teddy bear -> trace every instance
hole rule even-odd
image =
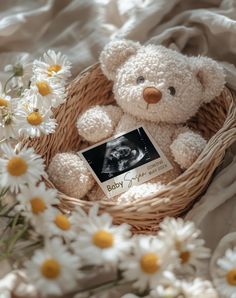
[[[189,119],[194,116],[203,104],[208,103],[221,93],[224,87],[225,79],[223,68],[215,61],[210,58],[201,56],[197,57],[188,57],[174,50],[158,45],[149,44],[143,46],[138,42],[127,40],[116,40],[107,44],[101,53],[100,58],[101,69],[107,78],[113,81],[113,89],[116,105],[93,106],[78,117],[77,126],[79,135],[90,144],[94,144],[121,133],[125,133],[135,127],[144,126],[164,153],[172,166],[171,170],[147,182],[137,186],[133,186],[126,192],[114,198],[118,202],[128,202],[139,199],[144,199],[154,195],[193,164],[206,145],[207,141],[199,133],[188,128],[186,124]],[[50,164],[48,170],[49,177],[58,189],[70,196],[78,198],[85,198],[92,200],[108,199],[95,181],[85,163],[77,153],[66,152],[55,155]]]

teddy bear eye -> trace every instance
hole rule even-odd
[[[172,96],[173,96],[177,93],[176,92],[175,88],[171,86],[171,87],[168,88],[169,91]]]
[[[141,84],[144,83],[145,79],[143,76],[139,76],[136,81],[137,84]]]

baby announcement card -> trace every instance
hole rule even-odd
[[[86,162],[94,177],[103,190],[107,197],[112,197],[126,191],[132,186],[141,184],[159,175],[172,169],[172,166],[147,130],[142,126],[120,135],[116,136],[79,152],[79,153],[82,158]]]

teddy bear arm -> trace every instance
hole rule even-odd
[[[87,141],[94,143],[101,141],[109,137],[113,134],[118,123],[123,113],[120,107],[109,105],[107,106],[95,106],[91,108],[86,111],[79,117],[77,121],[77,125],[78,133]]]
[[[178,133],[175,138],[170,147],[172,153],[175,160],[180,166],[182,169],[186,169],[190,167],[200,154],[206,145],[206,141],[200,134],[196,133],[185,127],[182,127],[184,128],[178,130]]]

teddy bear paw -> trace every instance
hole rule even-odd
[[[190,167],[200,154],[206,145],[206,140],[201,136],[200,135],[193,132],[186,132],[179,135],[178,136],[171,145],[171,150],[175,160],[180,166],[182,169],[186,169]]]
[[[80,198],[84,197],[93,186],[95,182],[91,174],[85,165],[84,161],[80,157],[74,153],[60,153],[55,155],[52,160],[48,168],[48,172],[49,178],[54,184],[58,190],[66,194],[66,195],[80,199]]]
[[[86,140],[93,143],[101,141],[111,136],[114,131],[114,128],[118,121],[116,118],[121,116],[121,112],[120,108],[116,107],[104,106],[95,106],[88,110],[78,118],[77,123],[77,128],[80,135]]]

